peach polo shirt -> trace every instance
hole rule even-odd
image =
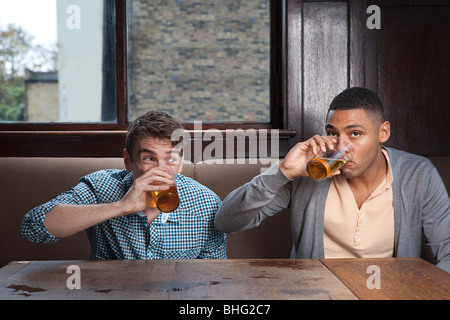
[[[359,258],[392,257],[394,246],[394,223],[393,192],[392,185],[393,177],[389,160],[389,156],[386,150],[381,149],[387,161],[388,170],[385,177],[362,205],[360,209],[358,209],[353,193],[348,184],[346,178],[340,175],[333,178],[326,201],[324,223],[324,248],[325,258]]]

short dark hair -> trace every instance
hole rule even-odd
[[[347,89],[343,91],[334,98],[329,107],[327,115],[330,111],[339,110],[347,110],[362,109],[368,111],[374,115],[382,122],[384,121],[384,111],[383,106],[381,100],[376,93],[368,89],[359,87],[353,87]]]
[[[172,146],[174,147],[181,143],[183,136],[182,134],[173,134],[178,130],[183,130],[182,123],[166,112],[157,110],[151,110],[141,115],[131,122],[128,128],[125,144],[125,147],[131,158],[135,143],[142,137],[152,137],[158,139],[171,141]],[[172,140],[175,136],[176,140]]]

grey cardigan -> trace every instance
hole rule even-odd
[[[277,163],[264,173],[256,177],[251,181],[230,193],[226,198],[216,215],[215,224],[218,230],[228,233],[234,233],[258,226],[266,218],[286,208],[291,207],[291,228],[293,243],[291,258],[304,258],[319,259],[324,257],[324,247],[323,242],[325,205],[331,181],[316,182],[309,178],[302,177],[291,180],[284,176]],[[450,273],[450,200],[444,184],[437,170],[428,159],[392,148],[385,148],[389,154],[393,177],[394,221],[394,257],[420,257],[422,242],[422,231],[439,267]]]

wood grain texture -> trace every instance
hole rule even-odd
[[[316,134],[324,134],[327,110],[333,98],[348,86],[348,35],[347,2],[306,2],[304,4],[303,59],[304,74],[303,79],[303,136],[306,140]]]
[[[6,266],[5,276],[0,279],[0,299],[158,299],[162,300],[235,299],[239,300],[282,299],[355,299],[354,295],[318,260],[264,259],[251,259],[247,260],[137,260],[95,261],[35,261],[18,267],[16,272],[11,271],[18,263],[13,262]],[[78,265],[81,271],[81,290],[67,290],[66,281],[69,276],[66,272],[68,265]]]
[[[366,300],[445,300],[450,299],[450,274],[442,270],[430,263],[418,258],[389,258],[385,259],[322,259],[321,262],[341,280],[359,299]],[[372,275],[372,271],[368,273],[368,267],[374,265],[380,267],[380,289],[370,289],[367,285],[367,280]]]
[[[447,56],[450,49],[450,33],[444,31],[450,29],[450,5],[444,6],[429,6],[427,1],[423,1],[428,6],[419,6],[381,7],[383,18],[378,43],[378,93],[384,104],[386,117],[391,123],[392,133],[388,145],[426,156],[450,156],[449,134],[447,129],[450,116],[450,93],[448,89],[450,70],[450,61]]]

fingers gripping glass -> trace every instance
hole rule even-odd
[[[333,173],[338,170],[343,166],[350,160],[351,146],[350,142],[343,142],[345,143],[336,144],[334,150],[330,150],[326,145],[327,150],[326,152],[322,152],[318,154],[312,160],[308,162],[307,167],[307,171],[309,176],[313,179],[317,181],[321,181],[329,177]]]

